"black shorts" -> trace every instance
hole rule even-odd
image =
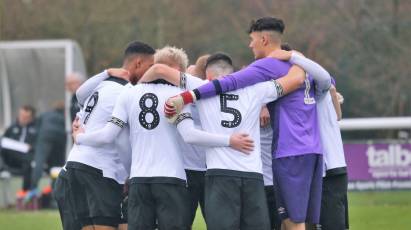
[[[67,170],[68,179],[71,189],[70,197],[72,197],[75,215],[81,226],[97,225],[117,227],[120,222],[121,216],[122,186],[113,179],[103,177],[102,170],[77,162],[67,162],[66,166]]]
[[[204,218],[205,220],[204,209],[204,191],[205,175],[205,171],[184,170],[186,171],[187,178],[188,190],[190,198],[190,212],[189,221],[191,225],[193,224],[195,216],[196,216],[196,211],[199,205]]]
[[[121,209],[120,224],[127,224],[128,222],[128,194],[127,196],[123,196],[123,199],[121,203]]]
[[[321,211],[320,222],[322,230],[342,230],[349,229],[348,209],[347,194],[347,189],[348,183],[347,174],[341,174],[339,175],[328,176],[323,178],[323,187],[322,194]]]
[[[54,185],[53,192],[53,196],[57,203],[63,227],[64,230],[80,230],[81,228],[80,224],[76,221],[73,202],[70,195],[73,192],[68,181],[67,172],[63,169],[62,169]]]
[[[274,186],[272,185],[270,186],[265,186],[265,191],[269,216],[271,228],[269,229],[273,229],[280,230],[281,228],[281,221],[276,210],[275,190]]]
[[[185,181],[175,178],[160,178],[157,183],[152,181],[139,180],[142,178],[131,178],[130,181],[128,205],[128,213],[130,217],[128,221],[128,228],[135,230],[153,230],[157,228],[163,230],[190,230],[190,225],[188,220],[189,212],[189,196]]]
[[[216,169],[207,170],[205,182],[205,208],[207,229],[211,230],[230,229],[255,230],[266,230],[270,228],[270,224],[262,174],[250,172],[241,172],[232,170]]]

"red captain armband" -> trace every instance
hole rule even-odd
[[[186,91],[180,94],[183,99],[183,101],[185,105],[188,104],[189,104],[194,102],[194,98],[193,94],[189,91]]]

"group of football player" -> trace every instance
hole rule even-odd
[[[194,229],[193,224],[199,205],[208,230],[326,229],[348,229],[347,186],[346,167],[338,121],[341,117],[342,97],[336,92],[335,81],[324,68],[283,42],[284,22],[278,18],[264,17],[252,22],[249,28],[250,46],[256,60],[235,73],[232,60],[229,55],[220,52],[200,57],[191,67],[184,49],[168,46],[155,50],[149,45],[139,41],[130,42],[124,52],[123,67],[108,69],[88,79],[76,92],[81,109],[72,125],[74,143],[65,165],[56,182],[54,191],[64,229],[128,229],[132,230],[169,229]]]

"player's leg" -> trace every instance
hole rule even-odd
[[[113,226],[99,225],[93,225],[93,230],[117,230],[117,228],[118,224],[117,226]]]
[[[281,229],[284,230],[306,230],[305,223],[297,223],[293,221],[292,221],[288,218],[289,219],[285,219],[282,223],[282,225]]]
[[[264,183],[262,178],[260,179],[242,178],[242,188],[241,201],[242,205],[241,209],[241,220],[240,229],[245,230],[266,230],[270,229],[270,218],[268,212],[266,196],[265,197]]]
[[[205,181],[205,209],[207,229],[212,230],[223,230],[240,229],[241,209],[241,187],[242,183],[241,178],[224,176],[206,176]]]
[[[345,223],[346,229],[349,229],[349,215],[348,200],[348,195],[346,191],[344,202],[345,208]],[[348,190],[348,180],[347,175],[345,175],[346,177],[346,187]]]
[[[75,167],[76,180],[77,180],[84,192],[74,196],[78,197],[85,197],[85,205],[87,206],[87,215],[83,215],[79,218],[86,218],[86,222],[90,220],[95,229],[100,229],[102,226],[111,227],[116,230],[120,221],[121,209],[120,205],[122,198],[122,186],[113,179],[103,177],[102,170],[83,164],[75,162],[68,162],[66,167]],[[79,201],[84,201],[79,198],[76,199]]]
[[[126,223],[122,223],[124,224],[119,224],[118,229],[119,230],[127,230],[128,228],[128,224]]]
[[[121,218],[120,223],[118,227],[119,230],[127,230],[128,228],[128,195],[124,197],[121,203]]]
[[[151,184],[139,183],[133,183],[133,177],[130,181],[129,189],[128,208],[128,216],[133,217],[128,219],[128,228],[134,230],[152,230],[156,229],[156,225],[155,202],[151,190]]]
[[[196,183],[195,178],[196,180],[195,176],[194,171],[190,170],[184,170],[186,171],[187,181],[187,187],[189,198],[189,213],[188,220],[191,226],[193,224],[196,213],[196,212],[198,205],[198,198],[195,183]]]
[[[81,230],[95,230],[94,226],[92,225],[89,225],[82,227]]]
[[[301,229],[305,229],[305,221],[306,223],[308,204],[310,199],[311,183],[317,162],[316,154],[288,157],[273,159],[273,170],[274,186],[279,189],[275,192],[277,207],[277,211],[282,222],[282,227],[288,230]]]
[[[68,184],[67,188],[70,190],[66,190],[65,198],[69,198],[69,201],[71,205],[72,211],[76,225],[79,225],[81,229],[92,229],[92,221],[90,218],[89,209],[85,190],[78,178],[81,178],[84,172],[80,173],[80,176],[77,172],[77,169],[71,168],[67,168],[66,175]],[[64,204],[68,204],[65,201]]]
[[[321,211],[320,222],[322,230],[342,230],[346,229],[346,208],[347,186],[347,178],[346,173],[342,175],[338,175],[326,177],[323,180],[323,193],[321,205]]]
[[[72,191],[71,191],[69,183],[69,179],[66,171],[62,169],[54,185],[53,192],[53,196],[57,203],[62,223],[64,230],[79,230],[82,228],[75,219],[73,203],[71,200],[71,195]]]
[[[274,186],[265,186],[265,192],[267,201],[267,205],[270,221],[271,229],[280,230],[281,228],[281,221],[278,216],[276,209],[275,190]]]
[[[197,183],[198,199],[199,203],[204,220],[206,220],[205,211],[205,171],[203,172],[199,172],[201,171],[197,172],[197,177],[196,181]]]
[[[307,212],[306,223],[312,224],[315,225],[320,224],[321,203],[322,197],[323,169],[323,159],[322,155],[313,155],[314,158],[315,156],[315,162],[313,165],[313,174],[310,187],[310,194]],[[307,168],[307,172],[309,171]]]
[[[205,172],[199,171],[190,170],[186,170],[188,188],[190,199],[189,221],[190,224],[192,225],[195,217],[198,206],[200,203],[200,207],[204,218],[204,182]]]
[[[97,174],[94,179],[94,184],[89,181],[87,189],[92,196],[88,196],[88,201],[90,209],[90,216],[92,219],[95,230],[106,230],[117,229],[120,222],[121,216],[121,209],[122,193],[123,189],[122,185],[115,181],[114,179],[102,177],[101,175],[97,176]]]
[[[185,184],[175,184],[160,183],[152,185],[152,192],[156,202],[156,212],[158,220],[158,228],[162,230],[172,230],[176,229],[181,230],[189,230],[191,226],[189,220],[189,194]]]

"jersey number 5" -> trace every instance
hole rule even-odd
[[[145,93],[141,98],[139,102],[140,108],[141,108],[141,112],[139,114],[139,121],[140,125],[146,129],[151,130],[155,128],[159,125],[160,119],[159,113],[157,111],[158,102],[158,98],[155,94],[151,93]],[[147,114],[152,114],[153,120],[149,123],[146,119]],[[148,106],[146,104],[147,100],[151,100],[152,103],[150,107],[146,107]]]
[[[229,100],[234,101],[239,99],[239,97],[238,95],[230,94],[221,94],[220,97],[220,104],[221,112],[232,114],[234,117],[234,119],[232,121],[222,120],[221,123],[222,126],[228,128],[233,128],[239,126],[240,122],[241,124],[242,116],[239,110],[227,106],[227,101]]]

